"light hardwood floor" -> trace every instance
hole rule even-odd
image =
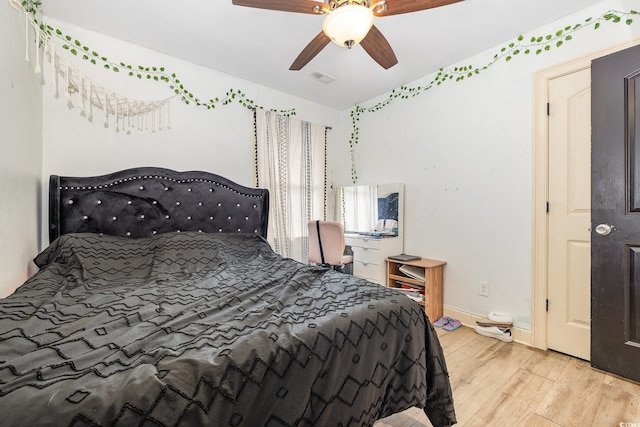
[[[454,396],[454,402],[459,426],[469,427],[474,426],[523,426],[556,427],[560,426],[627,427],[640,427],[640,384],[630,382],[591,368],[588,362],[551,351],[542,351],[515,343],[508,343],[478,335],[472,328],[462,327],[451,332],[436,329],[445,354]],[[377,422],[374,427],[423,427],[432,425],[420,409],[412,408]]]

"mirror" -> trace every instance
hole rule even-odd
[[[346,234],[356,234],[380,237],[395,237],[402,234],[403,188],[403,184],[386,184],[382,185],[363,185],[342,187],[337,190],[336,199],[336,220],[342,222]]]

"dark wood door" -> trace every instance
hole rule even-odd
[[[640,382],[640,45],[592,61],[592,195],[591,298],[592,305],[591,366]]]

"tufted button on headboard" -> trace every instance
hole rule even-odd
[[[50,176],[49,201],[50,242],[65,233],[95,233],[119,236],[144,237],[167,232],[182,231],[237,233],[257,234],[266,238],[268,221],[269,199],[268,190],[246,187],[212,173],[196,171],[180,172],[156,167],[142,167],[115,172],[107,175],[91,177],[65,177],[54,175]]]

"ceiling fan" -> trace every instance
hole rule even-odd
[[[463,0],[283,0],[231,0],[234,5],[281,11],[322,15],[326,15],[323,22],[322,30],[302,51],[289,68],[291,70],[300,70],[310,61],[331,41],[343,47],[351,48],[360,43],[364,49],[378,64],[387,69],[393,66],[398,62],[394,52],[387,40],[373,23],[375,16],[385,16],[413,12],[448,5]]]

